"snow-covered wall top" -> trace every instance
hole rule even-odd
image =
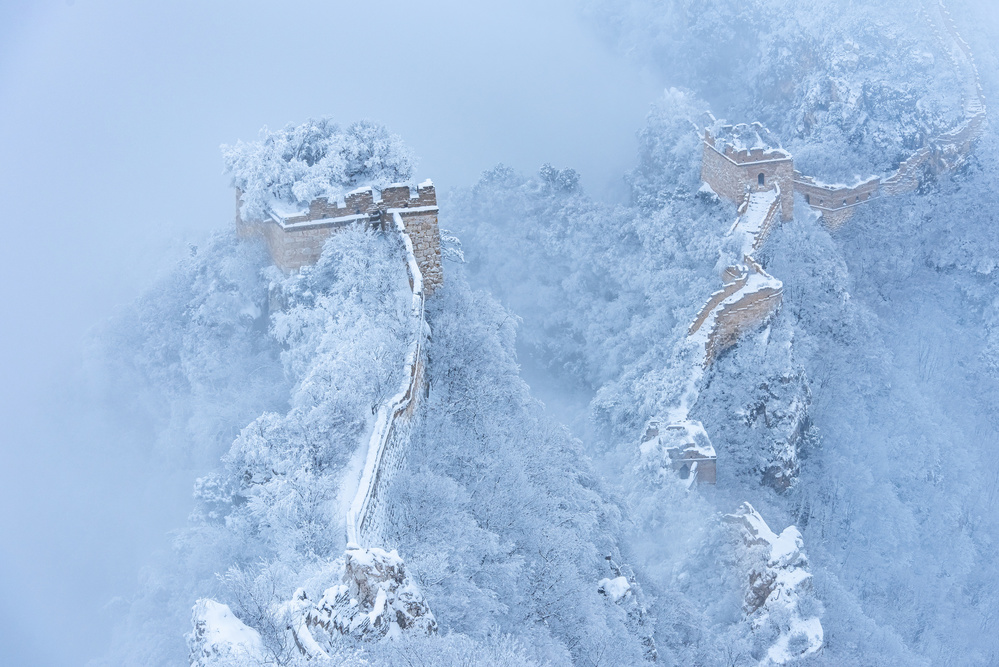
[[[375,426],[368,442],[364,465],[356,493],[349,509],[346,523],[348,544],[360,544],[362,540],[377,539],[380,522],[381,496],[390,477],[404,457],[409,435],[408,427],[425,386],[425,344],[430,330],[424,317],[425,297],[423,276],[414,253],[414,246],[400,214],[396,211],[392,216],[394,224],[404,243],[411,289],[413,293],[412,312],[416,327],[406,359],[405,376],[398,393],[379,407]]]

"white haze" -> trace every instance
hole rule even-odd
[[[577,168],[591,194],[617,198],[620,177],[634,160],[635,135],[661,83],[606,49],[581,21],[571,0],[539,4],[521,0],[500,5],[462,2],[154,2],[92,1],[27,3],[16,0],[0,6],[0,199],[6,219],[2,257],[4,324],[0,329],[4,480],[0,487],[0,648],[4,665],[79,665],[105,650],[115,595],[127,598],[154,551],[169,547],[169,531],[184,525],[198,462],[167,463],[154,455],[143,425],[113,422],[88,402],[81,371],[86,332],[146,287],[183,252],[232,217],[232,195],[221,169],[218,144],[256,137],[258,129],[329,113],[343,123],[365,117],[389,125],[422,159],[415,175],[434,178],[440,189],[473,183],[481,172],[500,161],[529,172],[546,162]]]

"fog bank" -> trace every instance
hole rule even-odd
[[[344,122],[366,117],[387,124],[422,157],[417,176],[434,178],[441,189],[473,182],[481,171],[501,161],[527,171],[547,162],[579,169],[585,186],[599,196],[613,196],[621,173],[633,162],[635,132],[658,91],[658,83],[601,46],[567,0],[539,5],[522,1],[484,7],[463,2],[268,3],[137,3],[79,0],[36,4],[12,2],[0,11],[0,197],[8,218],[1,269],[6,287],[6,326],[0,329],[6,481],[0,492],[0,637],[11,665],[79,665],[104,650],[110,615],[104,607],[115,595],[127,595],[152,551],[169,546],[168,531],[184,521],[195,471],[156,459],[143,431],[110,422],[87,398],[79,370],[86,331],[140,291],[209,230],[224,225],[232,216],[232,194],[222,173],[218,144],[256,137],[258,129],[327,113]]]

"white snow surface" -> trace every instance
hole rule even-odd
[[[825,637],[819,617],[802,617],[799,602],[803,598],[813,596],[812,575],[805,569],[809,563],[803,552],[803,541],[799,530],[794,526],[787,527],[778,535],[768,525],[761,515],[746,501],[735,514],[727,516],[728,521],[738,526],[745,544],[749,548],[762,546],[767,549],[765,570],[751,573],[747,604],[747,611],[754,628],[761,628],[773,624],[777,625],[778,633],[762,664],[784,664],[815,653],[822,647]],[[765,598],[758,602],[763,593]]]
[[[209,599],[199,599],[193,607],[193,619],[194,631],[192,635],[192,665],[200,666],[212,664],[215,658],[244,658],[263,661],[263,644],[259,633],[245,624],[233,614],[228,605]]]
[[[734,226],[733,233],[741,236],[742,255],[751,255],[758,244],[762,242],[761,235],[766,232],[765,223],[770,209],[780,197],[780,190],[778,186],[769,190],[751,193],[745,212],[738,218]]]
[[[610,598],[616,603],[626,596],[630,592],[631,586],[626,577],[621,576],[612,579],[608,578],[601,579],[598,583],[598,590]]]

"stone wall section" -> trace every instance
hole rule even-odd
[[[401,236],[406,253],[409,280],[412,291],[412,314],[415,328],[406,361],[404,378],[398,393],[379,407],[375,424],[368,442],[365,461],[358,487],[346,518],[347,537],[348,543],[355,544],[380,542],[386,515],[385,490],[405,460],[413,421],[427,391],[426,347],[430,330],[425,318],[426,287],[415,252],[415,245],[407,230],[400,209],[393,209],[390,221]]]
[[[780,308],[782,300],[782,284],[767,273],[751,254],[761,246],[774,225],[779,212],[782,199],[779,186],[775,185],[769,190],[749,192],[738,209],[739,217],[729,233],[742,239],[743,257],[741,263],[727,267],[722,274],[723,288],[711,295],[688,329],[688,336],[697,337],[704,345],[704,365],[708,366],[723,351],[735,343],[741,334],[759,327]]]
[[[818,182],[813,178],[794,170],[794,190],[806,198],[806,203],[814,210],[819,211],[828,226],[835,230],[853,215],[854,207],[861,205],[879,194],[882,182],[880,177],[872,177],[852,187],[830,185]]]
[[[267,220],[243,221],[239,214],[240,194],[237,189],[237,229],[241,237],[258,236],[266,241],[273,263],[287,273],[293,273],[316,262],[321,254],[325,242],[332,234],[351,225],[360,224],[382,230],[392,229],[391,218],[393,213],[399,213],[412,240],[417,261],[424,277],[424,286],[428,296],[443,283],[443,276],[436,194],[433,184],[428,180],[413,188],[407,185],[393,185],[378,191],[368,186],[349,193],[341,200],[318,198],[311,202],[306,210],[285,214],[273,211]]]
[[[783,150],[754,149],[738,151],[727,145],[720,150],[716,147],[716,141],[709,131],[704,132],[701,178],[721,197],[739,205],[744,201],[747,192],[769,190],[776,184],[780,187],[782,220],[790,220],[793,216],[793,158]],[[763,183],[758,182],[762,173]]]
[[[712,294],[708,301],[703,307],[688,330],[688,336],[692,336],[699,331],[715,309],[726,299],[745,286],[749,277],[748,271],[742,270],[740,272],[739,267],[728,267],[726,270],[726,275],[735,274],[733,278],[725,282],[722,289]]]
[[[335,231],[336,227],[329,225],[317,225],[285,232],[277,223],[261,224],[262,235],[268,246],[272,259],[277,266],[287,273],[298,272],[302,267],[314,264],[318,260],[326,241]],[[340,227],[348,226],[348,222]]]
[[[837,230],[853,217],[857,209],[855,206],[841,208],[836,210],[821,211],[822,219],[827,228],[833,231]]]
[[[435,290],[443,284],[441,244],[437,212],[417,214],[408,214],[402,209],[400,213],[413,244],[415,256],[423,275],[424,285],[428,295],[432,294]]]
[[[705,363],[710,364],[720,353],[734,345],[743,333],[760,327],[776,313],[782,302],[782,289],[778,287],[765,287],[757,291],[752,292],[733,302],[722,306],[715,318],[714,325],[706,343],[705,352]]]
[[[387,518],[386,513],[385,491],[405,462],[414,418],[426,391],[426,375],[425,350],[421,345],[415,363],[407,365],[407,387],[402,401],[389,406],[388,419],[372,435],[369,450],[380,447],[366,494],[357,504],[357,512],[348,514],[348,541],[357,544],[375,544],[383,541],[382,532]]]

